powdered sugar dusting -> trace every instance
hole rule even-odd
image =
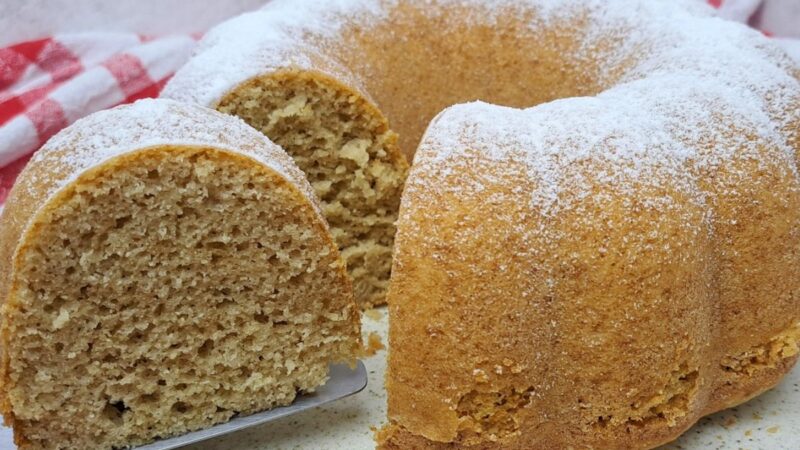
[[[415,178],[418,173],[435,170],[442,179],[476,163],[474,158],[491,161],[488,165],[498,184],[522,163],[528,170],[527,177],[536,181],[539,187],[528,198],[544,216],[554,213],[571,199],[578,199],[598,183],[614,186],[631,194],[642,183],[669,185],[702,202],[705,194],[697,185],[697,174],[706,169],[718,168],[735,158],[760,160],[766,158],[765,164],[777,164],[796,174],[792,150],[770,116],[751,103],[729,101],[735,93],[730,87],[710,80],[698,80],[686,75],[674,74],[642,79],[593,97],[564,99],[526,110],[509,108],[478,102],[454,106],[446,110],[434,120],[416,155],[408,187],[409,191],[430,192],[435,185],[429,177]],[[444,189],[462,190],[461,195],[470,195],[469,191],[480,192],[485,187],[468,184],[474,180],[462,180],[460,184],[445,184]],[[584,178],[575,168],[588,163],[594,168],[591,179]],[[746,134],[731,129],[732,117]],[[674,102],[676,93],[681,93],[681,102]]]
[[[303,174],[284,151],[239,119],[196,105],[187,105],[164,99],[159,100],[145,99],[131,104],[96,113],[79,120],[50,139],[33,157],[29,165],[33,169],[44,164],[48,170],[32,170],[27,168],[20,176],[16,189],[38,190],[45,186],[45,193],[36,192],[43,202],[88,170],[120,155],[152,147],[169,145],[213,148],[247,156],[270,168],[300,188],[320,213],[313,191]]]
[[[530,200],[545,216],[590,192],[597,183],[630,192],[644,184],[675,187],[701,204],[709,193],[698,187],[698,175],[722,167],[730,168],[732,160],[758,160],[764,168],[785,168],[796,181],[795,150],[789,143],[800,119],[800,87],[785,56],[757,33],[742,26],[711,17],[697,16],[688,10],[651,2],[631,8],[642,16],[619,14],[623,10],[614,7],[591,10],[590,23],[615,23],[613,29],[630,31],[611,53],[620,61],[631,57],[633,49],[646,50],[633,55],[635,62],[604,92],[593,98],[568,98],[522,110],[477,103],[453,106],[439,115],[430,126],[416,156],[408,191],[431,196],[431,178],[421,174],[435,170],[441,177],[458,171],[478,158],[493,161],[492,171],[499,181],[523,162],[538,188],[530,193]],[[589,163],[595,168],[589,180],[574,168]],[[480,190],[484,189],[467,183],[449,188]],[[741,173],[742,180],[748,180],[749,173]]]
[[[166,96],[213,106],[222,96],[248,78],[289,67],[321,71],[320,62],[336,67],[336,44],[347,26],[367,31],[380,25],[401,2],[421,5],[429,14],[450,22],[495,24],[512,12],[531,12],[531,30],[566,22],[582,24],[575,31],[579,52],[568,57],[599,63],[599,83],[606,91],[592,98],[564,99],[522,110],[476,103],[455,106],[444,111],[429,128],[415,161],[408,189],[415,190],[416,174],[457,172],[474,157],[492,161],[496,177],[503,177],[504,168],[516,170],[522,161],[537,186],[529,200],[547,214],[564,206],[567,192],[575,199],[587,195],[594,183],[610,184],[621,190],[635,190],[641,183],[672,186],[701,203],[707,194],[698,187],[698,174],[724,166],[732,159],[762,161],[764,167],[783,167],[795,173],[794,150],[790,145],[800,122],[800,86],[792,74],[793,64],[780,49],[754,30],[714,17],[713,9],[696,0],[345,0],[328,2],[274,0],[261,10],[229,21],[211,32],[187,66],[181,69],[165,90]],[[572,168],[587,164],[595,168],[589,179]],[[359,88],[358,75],[343,67],[336,75],[352,75]],[[469,13],[450,16],[447,11],[455,6]],[[419,186],[419,191],[433,193],[430,186]],[[466,184],[453,189],[470,189]]]
[[[373,0],[335,0],[326,2],[304,1],[270,1],[261,10],[242,15],[223,23],[211,30],[200,43],[194,56],[165,87],[162,96],[179,100],[212,106],[227,92],[243,81],[266,72],[288,67],[310,70],[317,68],[316,63],[323,60],[329,65],[338,65],[336,60],[328,57],[318,46],[324,38],[333,39],[348,21],[357,19],[366,23],[373,23],[386,13],[380,2]]]

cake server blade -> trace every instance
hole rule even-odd
[[[358,360],[356,368],[352,369],[347,365],[335,364],[330,367],[329,378],[326,384],[319,388],[315,392],[298,396],[292,404],[247,416],[234,418],[228,422],[205,429],[166,439],[135,448],[135,450],[168,450],[177,448],[276,420],[283,417],[326,404],[357,393],[364,389],[367,384],[367,375],[365,367],[362,362]]]

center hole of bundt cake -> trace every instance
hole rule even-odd
[[[563,98],[597,94],[610,84],[613,74],[600,74],[600,60],[605,66],[611,62],[602,53],[610,53],[621,44],[610,37],[587,37],[582,17],[542,18],[528,5],[521,7],[506,1],[504,5],[478,6],[473,1],[460,6],[455,1],[438,5],[427,2],[400,2],[385,20],[380,20],[370,29],[354,28],[347,34],[337,55],[364,85],[388,119],[392,129],[398,133],[400,148],[411,158],[430,121],[447,106],[478,100],[509,107],[525,108]]]
[[[576,19],[566,19],[558,25],[546,24],[530,13],[504,6],[502,11],[488,11],[485,19],[478,19],[469,7],[460,12],[459,7],[448,2],[446,11],[439,16],[427,9],[439,7],[426,2],[402,2],[390,9],[388,17],[366,24],[346,26],[335,38],[319,43],[338,70],[321,65],[320,71],[283,68],[246,81],[224,96],[217,105],[218,110],[240,117],[285,149],[308,177],[322,203],[323,210],[353,279],[356,296],[362,305],[381,304],[389,281],[395,220],[406,171],[399,149],[409,162],[426,127],[437,113],[453,104],[476,100],[514,107],[527,107],[561,98],[595,94],[608,84],[598,74],[597,57],[587,58]],[[614,42],[593,41],[594,47],[614,47]],[[450,20],[468,16],[471,20]]]

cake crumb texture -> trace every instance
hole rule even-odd
[[[358,313],[343,263],[302,176],[287,156],[269,157],[282,151],[234,118],[164,101],[147,101],[78,122],[48,144],[20,177],[2,215],[3,366],[2,411],[20,449],[108,449],[134,446],[224,422],[232,418],[291,403],[298,394],[312,392],[326,380],[330,362],[352,362],[360,350]],[[131,140],[115,150],[91,151],[92,144],[115,141],[114,130],[93,136],[88,132],[103,123],[130,127],[125,132]],[[225,129],[223,138],[191,133],[192,118]],[[76,173],[44,176],[60,165],[79,169]],[[169,120],[177,120],[180,139],[170,140]],[[236,140],[239,131],[243,149],[228,148],[225,139]],[[59,146],[68,141],[81,149]],[[159,145],[141,145],[151,139]]]
[[[391,257],[397,212],[408,164],[397,148],[397,136],[389,130],[383,117],[343,87],[326,78],[288,70],[253,79],[226,95],[216,107],[220,111],[238,116],[286,150],[306,175],[320,201],[325,216],[352,277],[356,298],[363,308],[384,304],[391,268]]]

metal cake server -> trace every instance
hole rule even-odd
[[[247,416],[235,418],[226,423],[220,424],[209,428],[162,440],[133,449],[136,450],[167,450],[174,449],[265,423],[309,409],[317,407],[357,393],[364,389],[367,384],[367,375],[365,367],[362,362],[358,360],[356,368],[352,369],[347,365],[331,365],[328,382],[313,393],[298,396],[292,404]]]

